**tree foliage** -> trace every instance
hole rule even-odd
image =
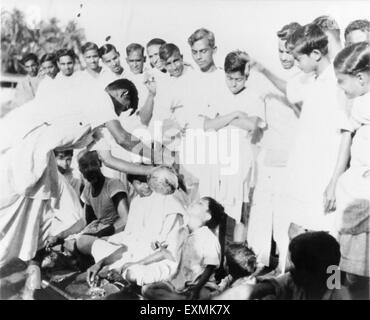
[[[85,40],[84,30],[79,27],[75,21],[69,21],[63,29],[56,18],[52,18],[47,21],[41,21],[32,28],[27,24],[25,14],[20,10],[15,8],[11,12],[1,9],[1,71],[4,73],[24,73],[20,61],[25,54],[31,52],[36,54],[40,57],[46,53],[51,53],[62,48],[72,49],[79,55],[82,42]]]

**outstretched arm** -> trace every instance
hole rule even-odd
[[[105,166],[106,166],[112,169],[131,174],[146,175],[155,167],[152,166],[146,166],[129,162],[121,159],[119,159],[113,156],[109,150],[97,150],[99,157]]]
[[[275,87],[285,95],[286,95],[287,87],[287,82],[276,75],[260,63],[254,60],[251,61],[251,66],[264,75]]]
[[[140,139],[128,132],[123,128],[118,120],[113,120],[106,123],[105,125],[117,143],[125,149],[150,159],[151,155],[151,148],[145,145]]]

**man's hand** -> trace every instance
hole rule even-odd
[[[249,64],[251,69],[253,68],[259,72],[261,72],[262,73],[264,69],[264,66],[256,60],[252,58],[250,58],[249,61],[250,61]]]
[[[336,183],[335,183],[331,181],[325,190],[324,195],[324,201],[323,206],[324,204],[324,210],[325,214],[326,214],[330,213],[336,209],[336,199],[335,195],[336,187]]]
[[[154,77],[151,75],[146,74],[144,83],[148,90],[149,94],[151,94],[153,97],[156,96],[157,85]]]
[[[91,286],[93,286],[96,282],[98,273],[102,270],[102,263],[101,261],[88,268],[87,271],[87,283]]]
[[[61,239],[56,236],[49,236],[46,240],[46,245],[45,247],[46,251],[50,251],[52,247],[56,246],[57,245],[61,242],[62,239]]]

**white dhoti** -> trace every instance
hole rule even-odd
[[[265,152],[261,152],[258,159],[257,168],[257,175],[251,208],[248,226],[247,241],[249,246],[253,249],[257,256],[257,260],[265,266],[269,266],[271,247],[271,241],[275,227],[273,224],[274,218],[274,202],[280,186],[283,180],[285,168],[284,166],[267,166],[264,162],[265,156]]]
[[[41,248],[44,240],[50,235],[54,235],[67,229],[79,221],[83,224],[82,211],[78,198],[71,186],[67,182],[58,172],[53,152],[54,147],[67,146],[81,142],[90,130],[90,126],[78,126],[61,122],[57,125],[41,125],[30,131],[26,137],[3,149],[0,155],[0,180],[2,191],[0,197],[0,267],[14,257],[18,257],[24,260],[30,260],[35,256],[37,249]]]

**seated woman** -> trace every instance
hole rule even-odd
[[[87,283],[92,284],[97,280],[97,276],[103,276],[112,269],[140,285],[168,279],[176,272],[178,259],[177,254],[183,239],[182,235],[184,231],[185,209],[178,199],[173,195],[178,186],[178,180],[175,172],[167,167],[161,166],[154,169],[148,177],[148,183],[153,192],[147,197],[135,197],[131,203],[127,224],[125,230],[104,240],[86,236],[83,241],[77,241],[77,248],[83,253],[92,255],[96,263],[87,270]]]
[[[206,299],[210,297],[210,293],[216,288],[215,283],[215,271],[221,264],[221,260],[222,252],[220,242],[216,234],[220,226],[219,235],[223,235],[222,228],[225,224],[226,217],[223,207],[213,199],[208,197],[203,197],[197,202],[190,206],[188,210],[189,219],[188,224],[188,234],[184,242],[181,252],[180,264],[176,273],[168,282],[159,282],[144,286],[142,291],[145,298],[152,299],[167,300],[202,299]]]

